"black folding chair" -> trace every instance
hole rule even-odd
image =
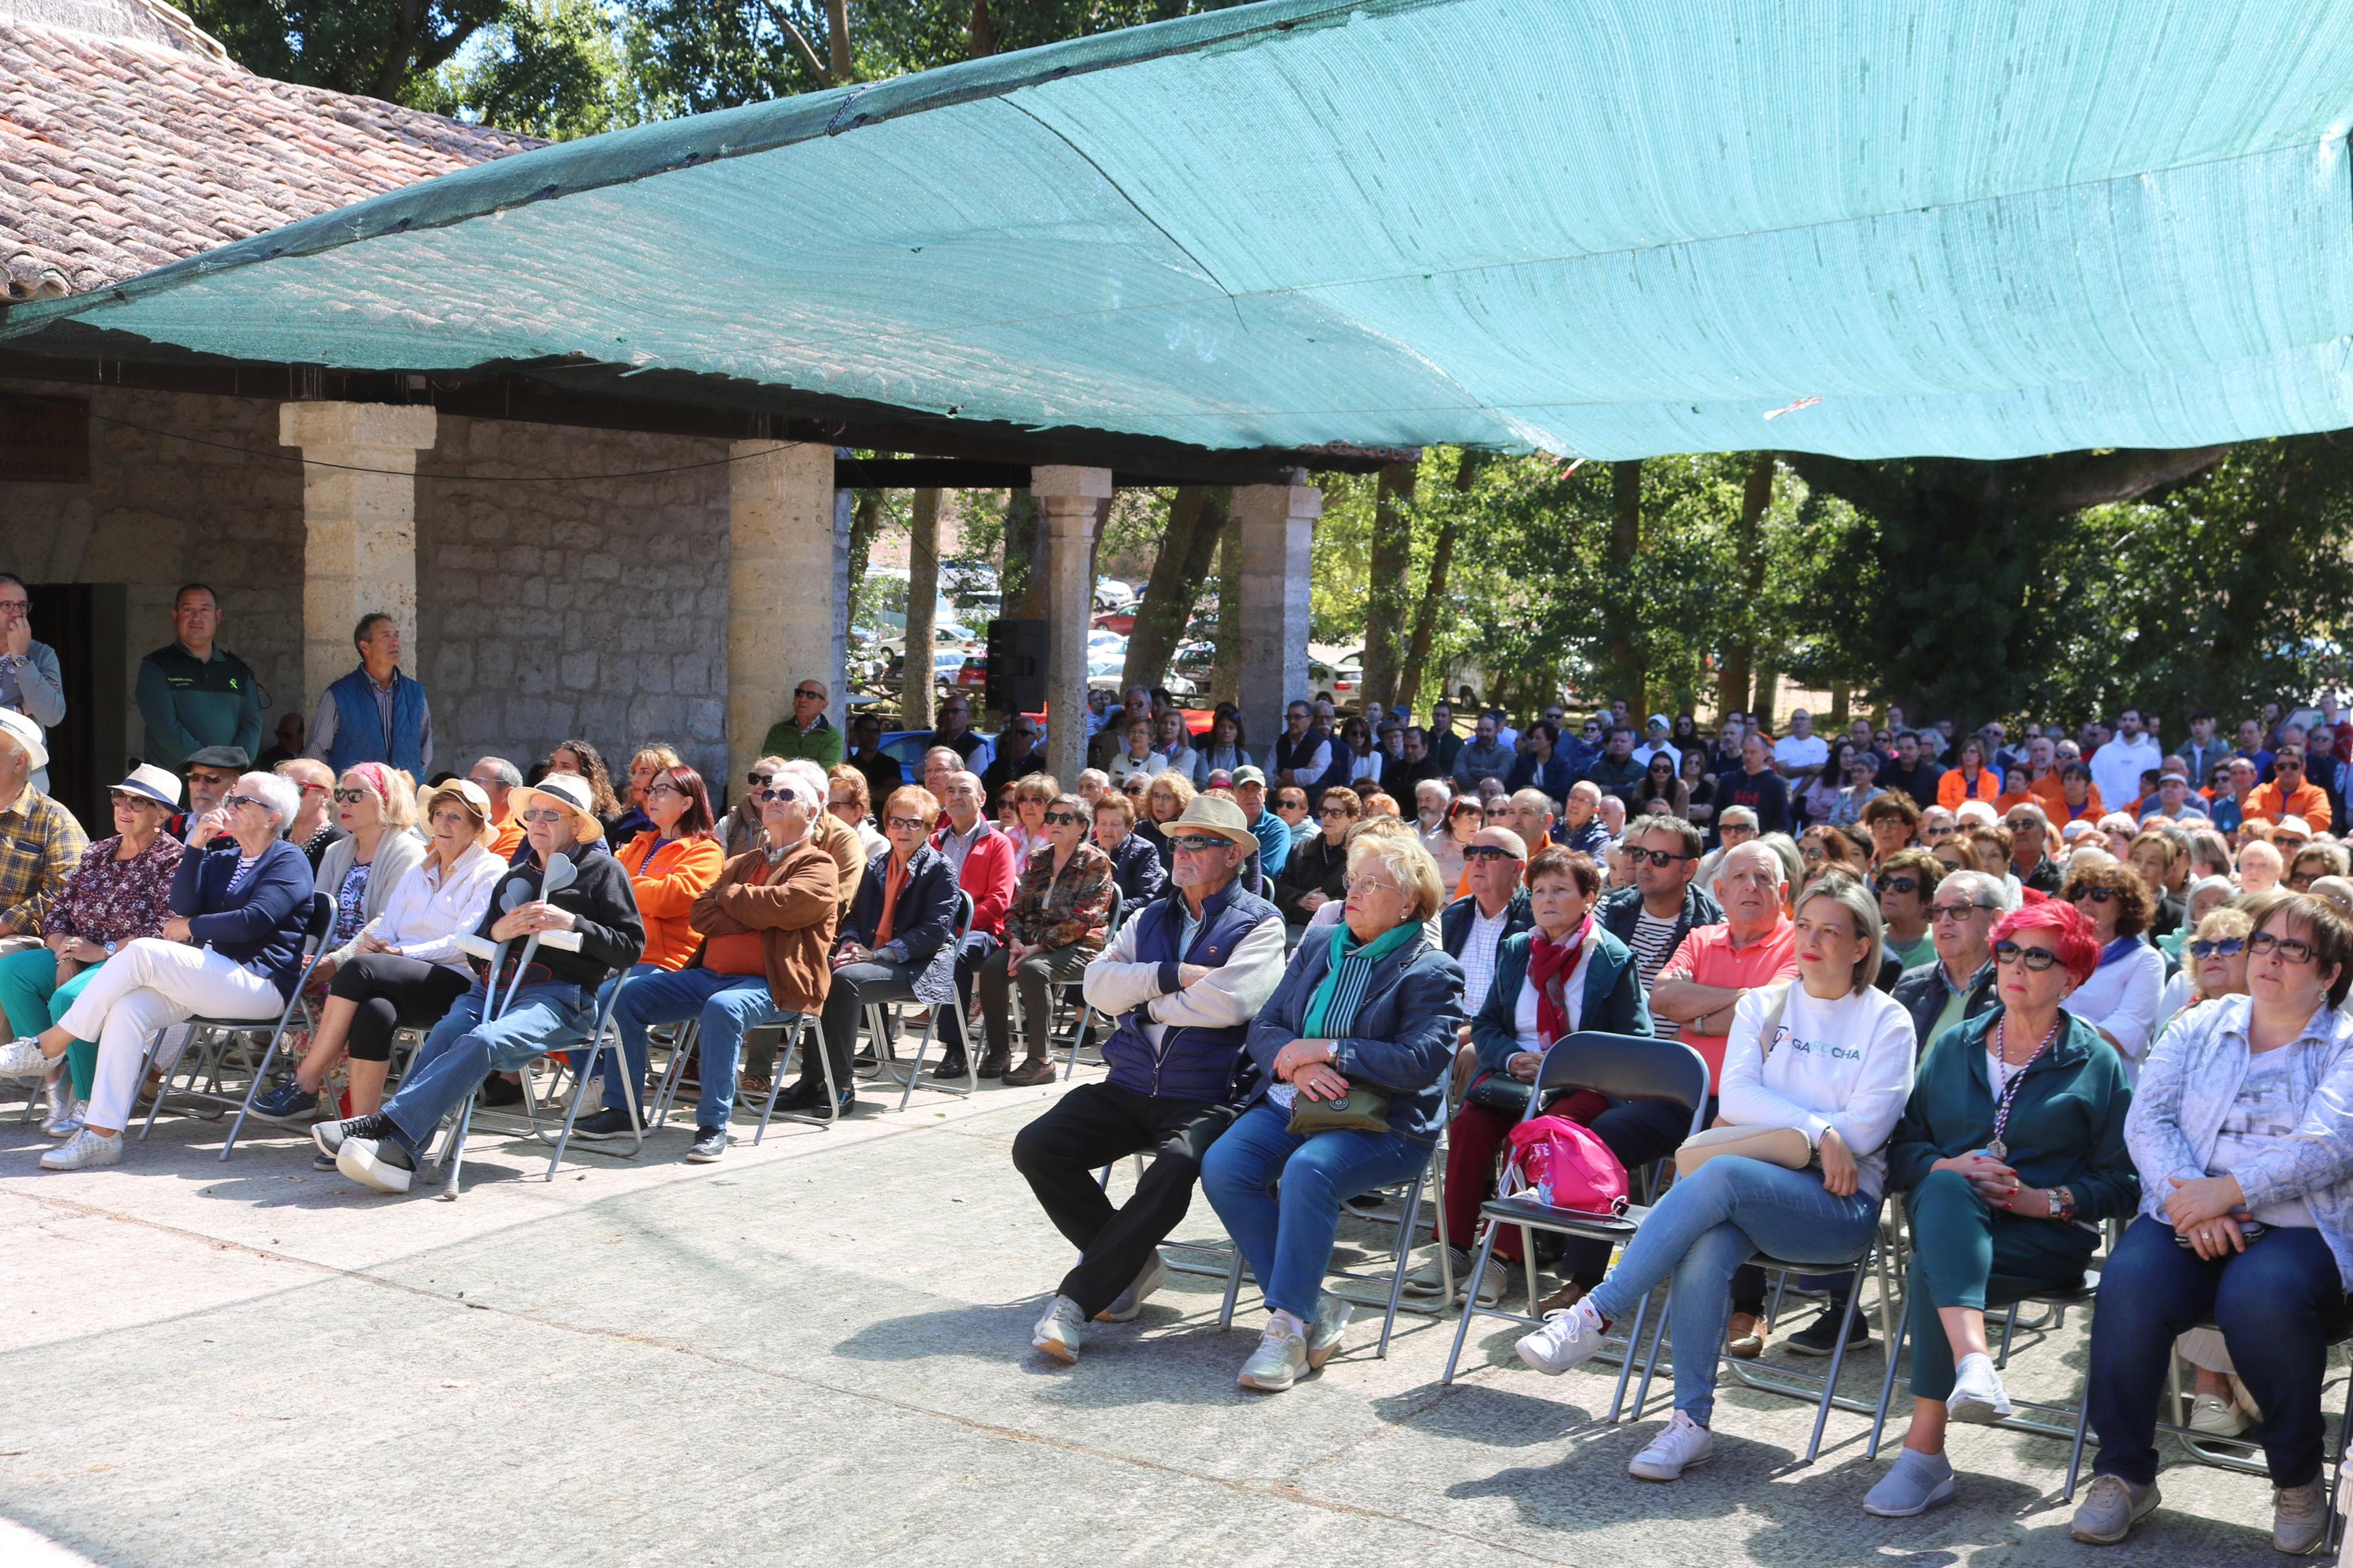
[[[1074,995],[1078,1000],[1066,1048],[1063,1078],[1066,1082],[1074,1075],[1080,1049],[1084,1041],[1092,1020],[1102,1016],[1084,1001],[1083,985],[1084,970],[1077,975],[1050,984],[1050,994],[1059,1005],[1066,1005]],[[1114,884],[1105,931],[1105,944],[1117,933],[1126,914],[1124,897]],[[1050,1035],[1053,1025],[1050,1018],[1048,1025]]]
[[[312,893],[304,927],[301,964],[297,982],[274,1025],[256,1020],[194,1016],[180,1024],[192,1031],[178,1058],[159,1086],[141,1130],[142,1142],[147,1137],[167,1095],[215,1104],[237,1112],[219,1157],[227,1161],[260,1089],[269,1081],[269,1068],[290,1019],[299,1012],[307,1028],[314,1023],[301,991],[322,957],[336,915],[335,900],[328,892]],[[243,1094],[223,1089],[223,1074],[239,1065],[237,1042],[268,1030],[268,1040]],[[141,1077],[153,1067],[168,1027],[147,1042]],[[185,1086],[174,1089],[169,1078],[184,1065],[188,1068]]]
[[[1451,1385],[1473,1316],[1493,1316],[1535,1327],[1542,1323],[1535,1311],[1534,1233],[1539,1230],[1616,1245],[1632,1237],[1645,1210],[1634,1207],[1622,1216],[1599,1215],[1543,1204],[1529,1194],[1506,1192],[1481,1205],[1486,1230],[1468,1276],[1474,1287],[1465,1294],[1462,1315],[1440,1382]],[[1694,1133],[1700,1130],[1708,1097],[1709,1074],[1704,1059],[1682,1041],[1580,1030],[1555,1043],[1546,1053],[1529,1103],[1529,1115],[1557,1094],[1588,1089],[1617,1100],[1658,1100],[1684,1108]],[[1514,1225],[1521,1232],[1523,1258],[1528,1262],[1529,1312],[1478,1305],[1476,1287],[1491,1258],[1500,1226]],[[1647,1300],[1637,1310],[1624,1337],[1626,1347],[1609,1419],[1618,1420],[1651,1304]],[[1654,1332],[1652,1356],[1660,1336]]]

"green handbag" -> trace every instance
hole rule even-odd
[[[1312,1100],[1303,1093],[1293,1099],[1287,1130],[1293,1135],[1304,1136],[1329,1131],[1345,1130],[1376,1132],[1389,1131],[1388,1115],[1391,1097],[1386,1092],[1362,1085],[1352,1085],[1344,1100],[1337,1101]]]

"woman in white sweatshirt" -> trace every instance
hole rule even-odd
[[[1804,1170],[1727,1153],[1711,1159],[1674,1184],[1653,1209],[1601,1285],[1517,1343],[1524,1362],[1556,1375],[1596,1354],[1612,1321],[1628,1319],[1658,1284],[1670,1279],[1669,1312],[1674,1356],[1674,1412],[1669,1426],[1629,1466],[1636,1478],[1667,1482],[1708,1457],[1718,1348],[1725,1342],[1732,1274],[1757,1253],[1801,1264],[1848,1265],[1864,1254],[1875,1232],[1886,1171],[1884,1146],[1911,1092],[1915,1036],[1905,1008],[1872,985],[1880,960],[1882,924],[1876,900],[1862,883],[1833,871],[1801,892],[1794,914],[1798,982],[1747,990],[1736,1006],[1721,1079],[1720,1122],[1740,1127],[1792,1129],[1802,1133],[1814,1156]]]

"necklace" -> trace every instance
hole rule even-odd
[[[2009,1152],[2004,1135],[2014,1100],[2027,1071],[2054,1042],[2063,1016],[2056,1018],[2034,1050],[2014,1073],[2009,1070],[2006,1056],[2006,1016],[1997,1023],[1996,1059],[2001,1063],[2002,1079],[1996,1089],[1998,1101],[1993,1124],[1993,1135],[1987,1145],[1987,1152],[1999,1161],[2006,1161]]]

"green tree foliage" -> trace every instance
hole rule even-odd
[[[415,107],[551,140],[565,140],[624,127],[658,117],[667,106],[646,98],[636,57],[647,46],[640,30],[617,23],[600,0],[513,0],[501,19],[480,31],[469,47],[417,88]]]
[[[262,76],[409,104],[422,85],[482,29],[504,19],[516,7],[511,0],[188,0],[191,18],[217,38],[237,61]]]

